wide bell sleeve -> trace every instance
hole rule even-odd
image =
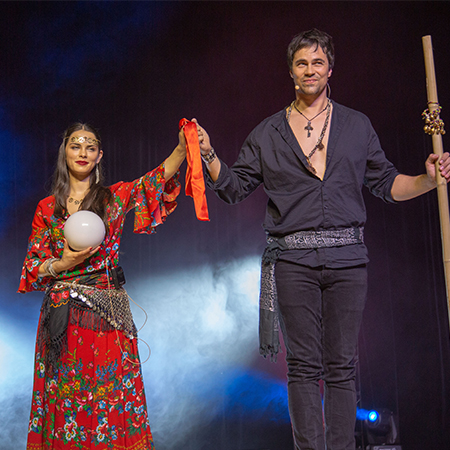
[[[44,217],[42,202],[40,202],[35,213],[32,224],[32,232],[29,239],[27,253],[23,266],[20,281],[18,292],[24,293],[36,290],[44,290],[51,277],[38,277],[39,266],[47,259],[53,257],[53,253],[50,235],[50,230],[45,222]]]
[[[168,215],[174,211],[177,205],[175,201],[181,190],[179,179],[180,172],[178,171],[173,177],[166,181],[164,177],[165,167],[163,162],[160,166],[134,181],[130,183],[121,183],[111,187],[116,205],[116,212],[122,211],[126,213],[132,209],[135,209],[134,232],[151,234],[155,232],[156,227],[164,222]],[[117,209],[117,202],[121,205]]]

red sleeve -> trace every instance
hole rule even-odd
[[[169,180],[166,182],[164,176],[165,169],[164,163],[135,181],[128,183],[119,183],[111,187],[115,198],[116,208],[128,211],[134,208],[135,210],[134,233],[146,233],[150,234],[155,232],[155,227],[163,223],[167,216],[174,211],[177,205],[176,199],[180,192],[181,188],[179,181],[179,171]]]
[[[23,265],[18,292],[23,293],[35,290],[44,290],[51,277],[38,277],[39,266],[47,259],[53,257],[49,228],[45,221],[45,199],[38,204],[32,223],[32,232],[29,239],[27,254]]]

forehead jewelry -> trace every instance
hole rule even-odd
[[[87,142],[88,144],[95,145],[99,146],[100,142],[99,140],[92,138],[84,136],[79,136],[77,137],[75,136],[70,139],[70,142],[78,143],[82,143]]]

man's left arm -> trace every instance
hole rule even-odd
[[[391,192],[392,196],[395,201],[402,201],[411,199],[430,191],[436,187],[436,161],[438,160],[439,156],[435,154],[430,154],[425,163],[426,170],[426,174],[415,176],[410,176],[402,174],[397,175],[392,186]],[[448,184],[450,180],[450,157],[449,153],[444,153],[439,161],[439,171]]]

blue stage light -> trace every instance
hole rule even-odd
[[[371,410],[373,411],[369,411],[367,415],[367,419],[368,421],[373,423],[377,421],[379,417],[379,415],[377,411]]]
[[[357,409],[357,419],[362,422],[363,432],[361,437],[365,443],[370,445],[361,448],[374,449],[381,445],[381,448],[388,448],[383,445],[398,444],[399,439],[397,427],[397,421],[392,411],[385,409],[373,410]],[[397,445],[391,449],[397,449]]]
[[[378,412],[374,410],[358,409],[357,408],[356,419],[362,421],[367,421],[372,423],[377,421],[377,420],[380,416]]]

